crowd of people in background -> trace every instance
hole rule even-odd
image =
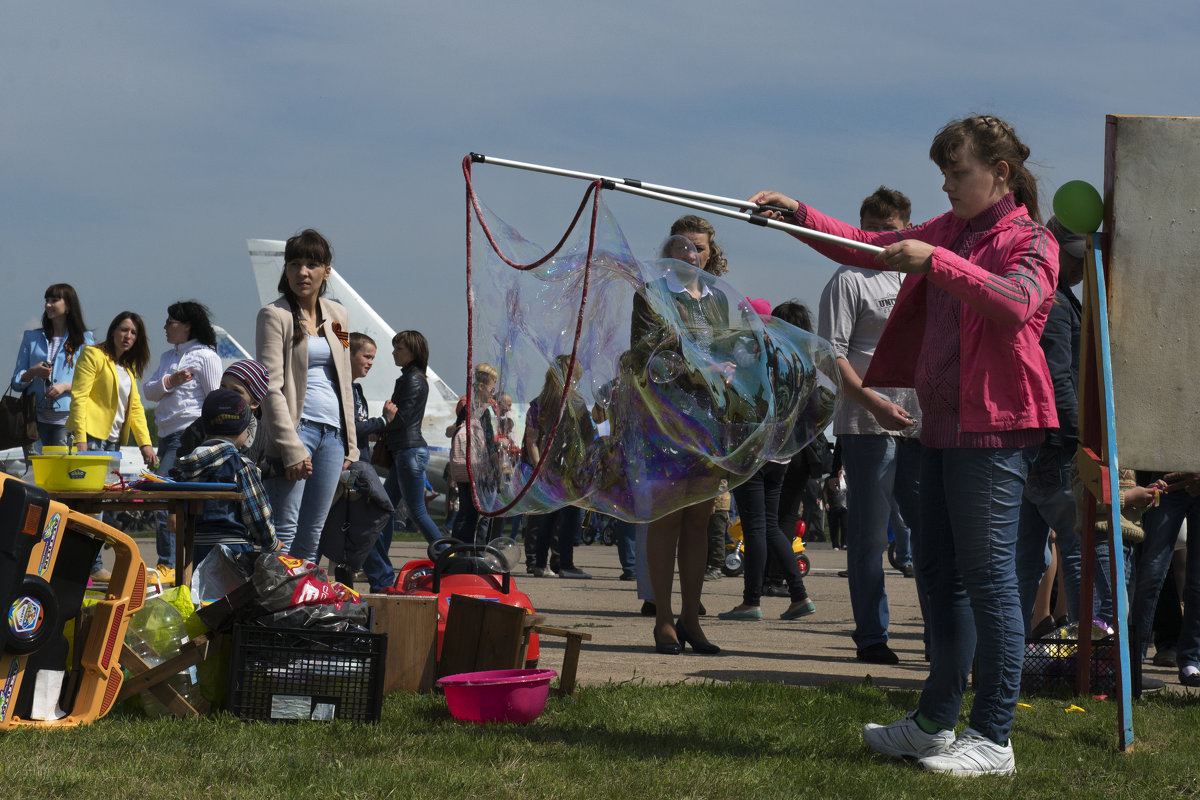
[[[1129,591],[1135,656],[1146,657],[1164,586],[1177,635],[1156,641],[1156,660],[1178,666],[1183,684],[1200,687],[1200,548],[1188,548],[1178,582],[1171,571],[1181,521],[1200,523],[1200,477],[1124,472],[1119,502],[1126,550],[1110,555],[1103,535],[1094,554],[1080,552],[1081,489],[1076,465],[1080,305],[1071,290],[1083,274],[1083,238],[1040,216],[1036,181],[1025,164],[1030,153],[1011,126],[996,117],[971,115],[939,130],[928,153],[942,173],[951,211],[915,226],[904,194],[882,186],[864,200],[854,227],[776,191],[759,192],[748,201],[770,217],[883,248],[878,255],[797,237],[838,264],[819,299],[815,329],[833,347],[844,397],[832,426],[836,449],[821,437],[790,458],[766,463],[751,476],[729,476],[716,469],[688,477],[717,495],[641,522],[613,520],[623,580],[637,581],[642,614],[653,617],[652,648],[663,655],[720,653],[702,627],[704,581],[720,579],[735,519],[743,539],[742,601],[718,618],[749,622],[763,619],[762,596],[788,597],[779,617],[792,621],[818,612],[793,557],[792,539],[802,532],[844,552],[857,660],[892,665],[884,559],[917,584],[930,672],[916,708],[900,720],[864,727],[864,742],[878,752],[958,775],[1011,772],[1016,762],[1010,741],[1026,640],[1080,617],[1080,562],[1096,559],[1096,616],[1111,623],[1114,592]],[[209,308],[189,299],[169,305],[164,329],[167,348],[153,371],[146,325],[135,311],[118,312],[98,341],[87,328],[79,298],[69,283],[46,289],[41,325],[23,336],[10,386],[35,397],[40,445],[111,451],[133,441],[148,468],[187,479],[206,477],[234,481],[246,497],[239,512],[215,509],[197,527],[197,556],[218,545],[318,560],[328,514],[344,474],[381,467],[386,501],[430,543],[447,536],[471,545],[505,533],[505,519],[483,520],[474,501],[480,480],[511,480],[515,464],[528,471],[548,460],[569,466],[573,446],[596,439],[600,414],[587,406],[567,355],[550,362],[540,394],[524,399],[523,436],[515,437],[514,402],[495,367],[478,363],[449,430],[448,528],[437,525],[426,506],[429,445],[421,431],[428,398],[429,343],[419,331],[403,330],[390,341],[397,378],[392,396],[373,417],[358,383],[373,367],[378,344],[352,329],[345,307],[325,298],[334,250],[320,233],[308,228],[287,240],[278,298],[257,313],[255,356],[221,370]],[[548,513],[514,518],[512,532],[523,526],[529,572],[532,576],[590,579],[572,560],[585,511],[571,504]],[[729,267],[710,222],[690,214],[675,221],[662,256],[691,263],[696,275],[723,275]],[[664,288],[698,341],[729,324],[722,290],[697,278]],[[362,569],[372,592],[396,592],[390,553],[395,525],[384,525]],[[811,332],[811,311],[798,302],[749,301],[758,312]],[[630,332],[634,342],[664,324],[638,294]],[[157,521],[158,570],[170,580],[174,541],[166,518]],[[972,664],[977,686],[967,728],[955,732]],[[1129,586],[1111,586],[1108,558],[1126,559]],[[492,461],[508,465],[504,474],[479,476],[467,467]],[[156,449],[143,400],[155,403]],[[676,617],[672,600],[677,572],[681,604]],[[1060,573],[1059,609],[1048,599]],[[93,576],[108,577],[98,557]]]

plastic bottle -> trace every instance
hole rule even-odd
[[[125,644],[152,668],[179,654],[181,648],[188,640],[183,616],[175,607],[160,597],[153,597],[130,618],[125,638]],[[196,670],[194,666],[171,677],[166,683],[177,691],[194,708],[202,699]],[[164,716],[172,714],[149,690],[139,695],[144,712],[149,716]]]

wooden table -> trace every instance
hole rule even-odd
[[[135,489],[120,491],[109,490],[93,491],[49,491],[50,497],[81,513],[96,514],[103,512],[164,510],[175,515],[176,557],[175,569],[176,585],[189,585],[193,566],[193,550],[197,517],[202,513],[205,500],[241,500],[245,495],[236,491],[180,490],[141,491]]]

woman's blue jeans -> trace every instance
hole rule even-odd
[[[452,536],[459,541],[469,544],[476,544],[476,533],[479,517],[478,511],[474,504],[474,500],[469,482],[458,482],[457,486],[459,505],[455,518],[452,530]]]
[[[1153,621],[1160,591],[1169,569],[1182,522],[1187,520],[1189,533],[1186,553],[1183,619],[1177,644],[1177,662],[1180,669],[1186,666],[1200,666],[1200,497],[1193,497],[1181,491],[1162,495],[1159,506],[1146,511],[1142,519],[1145,535],[1136,569],[1134,593],[1130,612],[1131,624],[1137,637],[1135,649],[1131,647],[1132,658],[1145,657],[1147,646],[1153,639]]]
[[[808,597],[790,542],[778,525],[778,510],[783,482],[787,468],[785,464],[768,463],[745,482],[732,491],[742,523],[744,547],[743,604],[747,606],[760,606],[764,571],[769,550],[782,570],[789,588],[791,602],[800,601]]]
[[[120,442],[95,439],[89,436],[86,443],[86,450],[94,452],[109,452],[120,453]],[[119,529],[115,513],[111,511],[104,511],[99,516],[100,520],[111,527]],[[102,551],[97,554],[92,566],[92,573],[103,568]]]
[[[444,536],[428,513],[425,503],[426,468],[429,460],[428,449],[423,447],[407,448],[392,452],[392,467],[385,480],[385,489],[395,508],[399,508],[399,501],[403,499],[413,519],[427,542],[431,543]]]
[[[1019,692],[1025,644],[1015,565],[1015,555],[1023,487],[1037,447],[989,449],[925,449],[923,453],[920,480],[921,525],[914,531],[920,544],[913,551],[918,583],[928,594],[928,625],[931,638],[931,666],[919,703],[919,711],[932,721],[951,729],[957,721],[968,676],[975,659],[978,687],[969,720],[969,726],[999,745],[1008,742]]]
[[[169,528],[167,524],[167,511],[160,511],[155,513],[156,521],[156,540],[157,564],[164,565],[174,568],[175,562],[175,535]],[[166,476],[175,463],[184,431],[180,430],[160,437],[157,455],[159,460],[157,471],[158,475]]]
[[[272,509],[277,536],[292,557],[315,561],[320,539],[333,499],[345,459],[345,446],[340,428],[302,418],[297,427],[297,434],[309,452],[312,463],[312,473],[306,480],[292,481],[282,476],[275,477],[265,482]]]
[[[1049,533],[1054,530],[1062,564],[1069,618],[1078,621],[1081,595],[1081,563],[1080,540],[1076,530],[1076,505],[1070,478],[1071,461],[1074,454],[1074,449],[1042,445],[1024,490],[1016,556],[1017,575],[1026,635],[1030,634],[1034,623],[1031,619],[1038,585],[1050,562]]]
[[[39,440],[38,444],[39,448],[47,446],[67,446],[67,429],[65,425],[46,423],[38,421],[37,426],[39,434]]]

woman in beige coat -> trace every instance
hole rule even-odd
[[[327,240],[315,230],[307,229],[286,241],[285,266],[278,287],[282,297],[259,310],[256,326],[256,355],[269,372],[268,392],[261,405],[267,437],[267,486],[278,536],[293,557],[316,560],[319,539],[342,471],[358,458],[354,420],[347,311],[342,305],[323,299],[334,253]]]

